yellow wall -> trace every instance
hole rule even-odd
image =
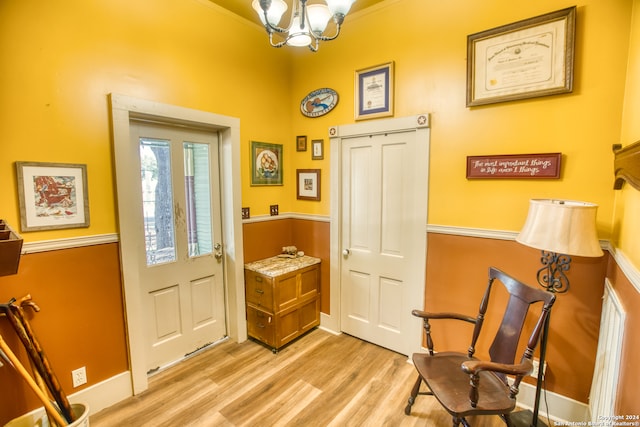
[[[248,162],[243,162],[243,206],[250,206],[252,215],[267,215],[270,204],[279,203],[281,212],[329,214],[329,126],[354,122],[353,103],[354,70],[393,60],[395,64],[395,116],[429,112],[432,116],[432,130],[429,222],[433,224],[512,230],[520,229],[531,197],[552,197],[588,200],[599,204],[598,223],[602,239],[611,236],[613,208],[611,144],[619,142],[629,33],[630,0],[612,2],[578,1],[574,94],[470,108],[465,107],[466,75],[466,35],[575,4],[576,2],[548,0],[510,7],[503,1],[476,3],[459,0],[444,3],[430,0],[387,0],[365,12],[349,15],[339,40],[322,44],[319,52],[269,48],[263,29],[223,11],[205,0],[173,1],[160,5],[148,1],[70,2],[64,6],[12,0],[0,4],[3,19],[0,47],[5,60],[0,82],[0,123],[4,132],[0,179],[10,188],[15,188],[14,160],[87,163],[92,228],[25,234],[26,241],[117,232],[107,103],[106,94],[114,92],[241,118],[242,159],[249,159],[249,140],[284,144],[284,187],[250,187]],[[563,177],[558,180],[465,180],[466,155],[551,152],[563,152]],[[299,113],[299,102],[309,91],[322,87],[335,88],[341,97],[337,108],[325,117],[309,119]],[[295,198],[295,168],[322,168],[322,202],[299,201]],[[312,161],[310,152],[295,152],[295,135],[325,140],[325,159]],[[2,215],[11,224],[18,224],[17,194],[9,192]],[[469,206],[483,207],[470,213]]]
[[[429,224],[509,230],[520,230],[531,197],[555,197],[588,200],[599,204],[598,225],[601,238],[615,237],[614,241],[640,267],[640,251],[633,237],[639,233],[640,195],[627,187],[621,192],[613,192],[612,143],[640,140],[637,120],[640,107],[637,78],[629,77],[625,101],[625,74],[632,30],[629,76],[639,72],[639,0],[524,1],[516,6],[506,0],[483,1],[387,0],[365,12],[348,16],[340,39],[322,44],[319,52],[269,48],[263,28],[229,14],[205,0],[122,0],[47,2],[32,0],[0,0],[0,130],[0,180],[4,185],[0,216],[18,229],[19,213],[13,164],[16,160],[87,163],[91,212],[91,228],[23,233],[26,242],[118,232],[107,93],[117,93],[241,118],[242,200],[254,216],[268,214],[269,204],[280,204],[280,211],[329,215],[329,126],[352,123],[354,70],[390,61],[395,61],[395,117],[431,112],[432,124],[429,194]],[[471,108],[465,107],[466,77],[466,35],[566,7],[578,5],[574,93]],[[561,180],[465,180],[466,155],[557,152],[565,154]],[[280,187],[250,187],[249,182],[249,140],[283,144],[285,148],[284,185]],[[334,111],[320,118],[308,119],[299,114],[299,102],[311,90],[328,86],[340,92],[340,102]],[[322,201],[298,201],[295,196],[295,168],[322,168]],[[311,152],[295,152],[295,135],[325,140],[325,160],[311,160]],[[0,281],[14,285],[0,288],[0,302],[19,295],[22,275]],[[86,281],[73,276],[59,284],[60,293],[86,288]],[[104,284],[112,295],[121,289],[119,279]],[[34,282],[48,273],[34,268]],[[109,262],[118,263],[114,253]],[[631,20],[632,5],[637,12]]]
[[[289,119],[290,105],[281,98],[289,92],[289,58],[285,50],[273,50],[266,42],[263,29],[231,14],[205,0],[134,1],[116,0],[93,2],[72,0],[65,3],[9,0],[0,2],[0,56],[3,62],[0,77],[0,128],[2,132],[0,164],[0,180],[5,188],[0,216],[17,229],[20,224],[13,161],[43,161],[87,164],[88,172],[91,225],[89,229],[24,233],[24,241],[32,241],[117,232],[114,178],[107,94],[118,93],[149,100],[209,111],[241,118],[242,156],[248,158],[250,139],[286,144],[290,134]],[[283,187],[256,190],[249,187],[249,168],[243,163],[243,195],[258,211],[268,201],[283,203],[291,197]]]
[[[625,98],[620,141],[624,146],[640,140],[640,122],[638,118],[640,114],[640,0],[634,0],[628,65]],[[640,233],[640,192],[627,185],[623,186],[623,190],[616,193],[616,198],[613,242],[629,259],[640,270],[640,241],[638,237]]]
[[[631,5],[631,0],[610,2],[549,0],[519,3],[517,7],[506,1],[478,2],[455,0],[444,2],[432,0],[389,0],[362,15],[347,16],[343,34],[338,41],[325,43],[317,54],[296,55],[294,63],[293,105],[312,89],[328,86],[338,91],[341,98],[335,110],[322,118],[308,119],[293,111],[293,133],[326,137],[328,126],[354,122],[354,70],[395,60],[395,116],[403,116],[426,112],[432,113],[429,201],[429,223],[434,224],[507,230],[520,230],[528,208],[528,199],[549,197],[585,200],[599,204],[598,223],[601,239],[611,234],[612,200],[612,144],[618,142],[622,107]],[[574,89],[572,94],[470,108],[465,107],[466,81],[466,38],[469,34],[567,7],[578,5]],[[465,180],[466,155],[559,152],[564,153],[562,178],[558,180]],[[328,203],[324,205],[320,212],[329,212]]]

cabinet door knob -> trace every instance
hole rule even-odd
[[[342,253],[345,257],[350,255],[350,250],[348,249],[343,249]]]

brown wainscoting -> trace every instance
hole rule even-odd
[[[640,365],[637,361],[640,353],[640,311],[640,293],[625,275],[616,262],[612,258],[607,271],[607,277],[611,283],[626,312],[625,317],[625,332],[623,340],[615,414],[640,414],[640,400],[637,394],[637,382],[640,377]]]
[[[63,249],[22,255],[18,274],[0,277],[0,301],[6,304],[13,296],[18,299],[29,293],[40,308],[40,312],[34,314],[27,308],[27,316],[40,342],[65,393],[70,394],[100,382],[128,370],[128,362],[119,258],[119,247],[116,242],[68,249]],[[0,426],[20,415],[42,406],[20,376],[6,366],[0,370],[0,396]],[[0,332],[25,365],[29,366],[27,356],[6,319],[0,317]],[[80,388],[72,389],[71,371],[82,366],[86,367],[88,383]]]
[[[321,270],[321,312],[330,314],[330,287],[329,276],[330,268],[329,264],[330,260],[329,247],[330,242],[329,233],[330,223],[325,221],[289,218],[250,222],[243,223],[244,262],[246,263],[274,256],[282,252],[282,247],[293,245],[308,255],[322,259]]]
[[[540,266],[540,252],[510,240],[506,240],[428,233],[428,241],[425,301],[425,309],[429,311],[454,311],[475,316],[486,284],[488,267],[494,266],[533,286],[537,286],[536,274]],[[545,380],[547,389],[584,403],[588,401],[596,354],[604,283],[609,254],[599,258],[574,257],[570,269],[567,273],[571,284],[570,292],[559,295],[552,312],[547,356],[548,368]],[[434,340],[441,349],[453,348],[464,349],[469,345],[470,329],[465,325],[451,325],[455,330],[447,329],[446,335],[436,331],[441,325],[434,326]],[[497,328],[499,319],[488,312],[484,328]],[[481,340],[478,346],[479,356],[486,357],[488,343]],[[535,384],[534,378],[527,378],[527,382]],[[493,298],[503,298],[498,292]]]

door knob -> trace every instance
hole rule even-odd
[[[349,255],[350,254],[350,250],[348,249],[343,249],[342,253],[345,257]]]

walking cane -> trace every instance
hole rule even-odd
[[[48,398],[40,389],[33,379],[26,370],[4,340],[0,334],[0,355],[15,368],[18,373],[22,376],[43,404],[47,413],[52,415],[55,422],[60,426],[66,426],[68,424],[62,417]]]
[[[35,336],[28,322],[24,317],[20,306],[15,304],[15,300],[13,297],[8,304],[0,304],[0,309],[5,312],[9,320],[26,350],[31,360],[42,377],[59,407],[62,414],[68,423],[73,422],[73,417],[70,404],[59,383],[43,350]],[[30,299],[30,296],[23,298],[23,304],[25,299]]]
[[[43,392],[46,395],[50,398],[48,388],[33,361],[29,358],[31,370],[33,375],[34,380],[38,386]],[[31,307],[35,312],[39,312],[40,310],[39,306],[33,301],[30,294],[28,294],[20,299],[20,303],[19,305],[23,310],[26,305]],[[51,427],[59,427],[57,423],[54,420],[54,416],[46,410],[50,426]]]

